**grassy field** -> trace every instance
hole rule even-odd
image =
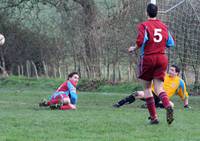
[[[147,120],[148,114],[146,109],[141,109],[140,106],[143,102],[141,101],[137,101],[133,104],[125,106],[119,109],[112,108],[112,104],[127,94],[117,93],[104,93],[82,92],[79,93],[78,109],[74,111],[58,111],[45,108],[39,108],[38,103],[40,99],[49,96],[53,91],[49,89],[45,90],[33,88],[20,89],[18,88],[7,89],[2,87],[0,90],[0,97],[1,95],[0,104],[0,141],[134,141],[191,141],[200,141],[200,97],[191,97],[190,102],[193,109],[184,109],[181,102],[177,96],[174,100],[176,106],[175,109],[175,122],[170,126],[167,125],[165,118],[165,110],[158,108],[158,112],[160,120],[160,125],[149,125]]]

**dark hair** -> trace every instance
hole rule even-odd
[[[171,67],[174,67],[176,72],[179,74],[180,72],[180,68],[176,65],[171,65]]]
[[[76,75],[74,74],[78,75],[78,72],[72,72],[68,75],[68,79],[72,77],[74,76],[72,75]]]
[[[157,16],[158,8],[157,6],[151,3],[149,5],[148,3],[147,9],[147,13],[150,18],[153,18]]]

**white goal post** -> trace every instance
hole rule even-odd
[[[151,3],[156,5],[156,0],[151,0]]]

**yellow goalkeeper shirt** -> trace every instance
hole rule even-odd
[[[188,93],[186,89],[186,86],[184,82],[179,76],[174,77],[170,77],[167,73],[165,76],[163,87],[167,94],[170,99],[174,94],[176,94],[177,93],[183,101],[186,97],[188,97]],[[154,88],[151,89],[154,91]]]

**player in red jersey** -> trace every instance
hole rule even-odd
[[[140,60],[138,74],[138,78],[142,79],[144,83],[144,88],[145,88],[144,92],[146,100],[146,104],[151,118],[150,124],[158,124],[159,122],[156,110],[154,99],[152,93],[151,88],[152,82],[154,85],[155,89],[155,93],[157,93],[163,104],[167,112],[167,123],[170,124],[174,121],[173,114],[173,109],[171,106],[167,95],[163,88],[163,84],[164,78],[168,63],[168,59],[166,55],[165,56],[165,51],[166,47],[170,47],[174,46],[174,41],[166,25],[161,21],[157,19],[156,18],[158,10],[157,6],[151,3],[147,5],[147,10],[148,20],[139,24],[138,27],[138,34],[136,42],[136,47],[133,47],[133,46],[129,48],[129,52],[132,52],[137,49],[140,48]]]
[[[77,99],[78,101],[78,96],[76,91],[76,87],[79,80],[79,76],[77,72],[73,72],[69,74],[68,77],[67,81],[63,82],[55,92],[50,97],[48,101],[45,99],[42,100],[39,104],[39,106],[48,106],[52,109],[69,110],[74,109],[72,110],[76,109]]]

